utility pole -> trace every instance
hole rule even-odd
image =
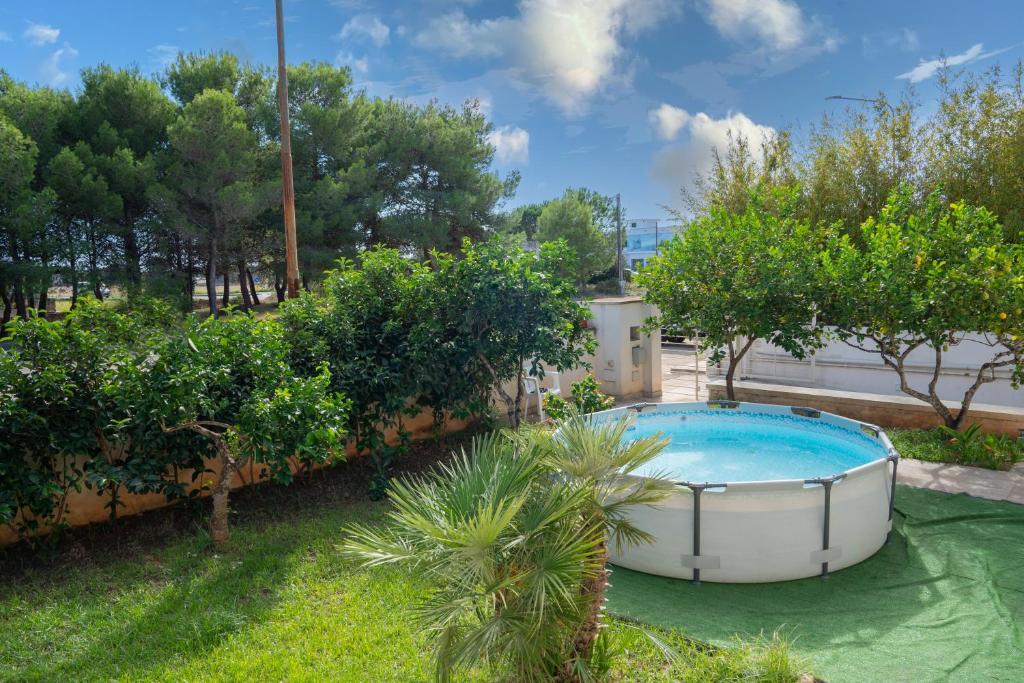
[[[620,296],[625,295],[625,286],[623,265],[623,240],[621,216],[621,204],[620,193],[616,194],[616,219],[617,241],[617,273],[619,292]]]
[[[281,158],[283,189],[283,208],[285,231],[286,273],[287,297],[291,299],[297,298],[299,294],[299,283],[294,190],[288,104],[288,88],[284,41],[284,23],[282,0],[276,0],[276,20],[278,51],[278,99],[280,115],[281,149]]]

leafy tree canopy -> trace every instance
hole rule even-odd
[[[700,349],[710,351],[711,363],[728,358],[727,387],[730,399],[734,397],[733,380],[740,361],[757,339],[764,339],[800,358],[821,343],[821,330],[812,323],[819,294],[818,255],[825,236],[797,217],[798,191],[794,188],[752,195],[742,213],[734,213],[720,205],[712,205],[708,214],[695,221],[686,232],[673,238],[636,278],[647,291],[646,298],[661,310],[658,323],[699,339]]]
[[[1017,385],[1024,379],[1024,248],[1005,241],[1002,227],[990,211],[961,202],[945,204],[936,191],[918,209],[910,187],[905,186],[891,196],[879,215],[863,223],[859,242],[845,236],[832,238],[823,259],[828,295],[824,319],[836,326],[847,343],[879,356],[885,364],[899,374],[901,391],[932,405],[949,427],[961,428],[977,389],[995,379],[995,370],[1009,368]],[[945,351],[959,344],[977,344],[989,350],[989,358],[974,370],[957,415],[939,399],[937,388]],[[911,386],[906,363],[911,352],[927,348],[933,359],[931,380],[926,388]]]

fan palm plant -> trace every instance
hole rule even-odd
[[[574,481],[553,479],[537,440],[500,433],[474,440],[470,455],[464,452],[432,474],[394,483],[388,494],[393,506],[386,527],[353,526],[342,549],[368,566],[393,563],[405,566],[427,579],[433,587],[417,613],[422,624],[436,635],[436,678],[446,682],[457,668],[492,665],[517,681],[544,681],[558,676],[574,653],[568,636],[588,614],[587,596],[579,587],[595,580],[602,573],[603,531],[586,516],[589,492]]]
[[[607,582],[608,540],[622,546],[653,541],[651,535],[631,524],[628,512],[632,506],[654,504],[666,498],[673,489],[672,481],[653,473],[645,472],[643,477],[629,476],[658,456],[669,440],[657,435],[634,440],[627,437],[627,432],[633,423],[633,415],[626,415],[617,420],[601,420],[571,408],[554,433],[534,440],[539,443],[548,468],[572,482],[584,493],[583,525],[602,530],[597,550],[598,570],[585,579],[581,587],[585,613],[572,637],[571,656],[566,661],[577,664],[588,661],[599,632]],[[578,672],[566,672],[566,678],[579,679]]]

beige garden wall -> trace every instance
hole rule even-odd
[[[80,526],[109,520],[109,508],[105,507],[110,501],[110,496],[84,487],[81,492],[71,492],[66,502],[64,520],[72,526]],[[121,499],[124,505],[118,507],[118,517],[125,517],[164,507],[174,502],[162,494],[122,494]],[[204,484],[215,481],[220,471],[219,460],[207,460],[207,467],[213,471],[204,473],[196,482],[192,482],[192,471],[184,470],[179,473],[179,481],[187,486],[189,490],[200,489],[205,497],[209,492],[203,489]],[[411,433],[414,440],[423,440],[434,436],[432,413],[428,410],[405,422],[405,428]],[[236,489],[262,480],[261,475],[266,469],[264,465],[246,465],[233,476],[232,488]],[[7,545],[18,540],[17,536],[11,528],[5,525],[0,527],[0,546]],[[445,433],[453,433],[466,429],[468,421],[451,419],[445,425]],[[390,443],[397,443],[397,430],[392,430],[385,435]],[[347,457],[355,456],[354,447],[349,447]]]

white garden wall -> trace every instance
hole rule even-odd
[[[798,360],[786,352],[760,339],[742,361],[737,378],[825,388],[846,391],[893,395],[902,395],[897,374],[883,363],[877,355],[853,348],[841,342],[833,342],[808,359]],[[943,368],[938,387],[942,400],[959,401],[967,387],[972,383],[978,367],[993,355],[992,349],[977,342],[978,336],[973,336],[943,354]],[[1009,368],[1004,368],[996,372],[996,381],[983,386],[974,398],[977,403],[1024,408],[1024,391],[1014,389],[1011,384]],[[908,360],[912,387],[925,391],[931,378],[933,354],[930,350],[922,348],[911,354]],[[709,368],[709,377],[724,376],[726,365]]]

